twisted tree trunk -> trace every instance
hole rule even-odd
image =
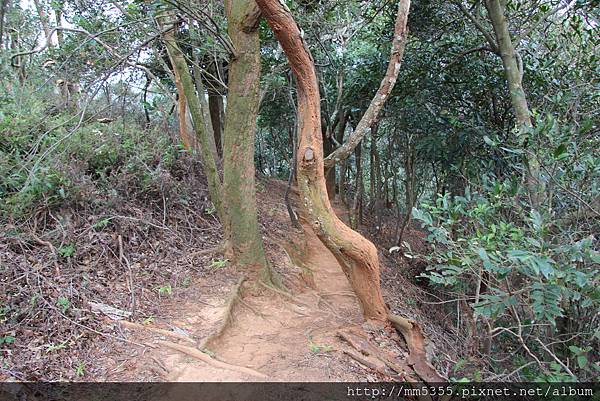
[[[286,55],[297,80],[299,138],[297,169],[297,179],[301,202],[305,214],[318,237],[337,259],[355,292],[359,300],[365,318],[373,321],[386,322],[388,318],[388,311],[382,297],[379,279],[379,262],[376,248],[372,243],[348,227],[337,217],[332,208],[328,197],[324,172],[324,163],[322,141],[320,101],[319,89],[313,60],[303,41],[300,30],[284,3],[277,0],[256,0],[263,15],[274,32]]]

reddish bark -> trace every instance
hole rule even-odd
[[[328,197],[325,178],[321,124],[320,97],[313,59],[303,41],[301,33],[291,14],[285,5],[277,0],[257,0],[263,16],[271,27],[283,49],[297,80],[299,145],[298,150],[297,175],[299,192],[304,212],[318,237],[337,259],[359,299],[365,319],[382,322],[387,321],[388,311],[382,297],[379,279],[379,262],[376,248],[372,243],[348,227],[335,215]]]

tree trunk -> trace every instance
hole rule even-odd
[[[414,168],[415,158],[415,150],[410,135],[407,135],[407,141],[406,152],[404,161],[405,179],[404,183],[405,189],[405,213],[403,221],[401,223],[401,227],[395,241],[397,246],[401,246],[404,234],[404,233],[410,222],[412,214],[412,209],[414,206],[417,198],[415,189],[416,185],[416,173]]]
[[[336,175],[335,168],[331,168],[325,172],[326,180],[326,185],[328,196],[330,200],[334,200],[336,192]],[[331,154],[334,148],[334,145],[332,139],[326,135],[326,130],[322,129],[323,141],[323,151],[325,156]]]
[[[355,148],[356,167],[355,192],[350,215],[351,228],[355,229],[358,228],[360,221],[360,211],[362,200],[363,182],[362,177],[363,173],[362,164],[362,143]]]
[[[176,68],[176,62],[173,57],[173,51],[167,46],[167,51],[170,62],[172,66],[177,94],[177,111],[179,130],[180,136],[184,149],[191,152],[197,149],[196,148],[194,138],[189,133],[187,122],[187,102],[183,87],[181,80],[181,75],[178,68]],[[175,28],[169,31],[168,31],[163,34],[165,42],[175,43]]]
[[[62,10],[63,4],[59,2],[57,5],[57,8],[55,8],[55,16],[57,27],[63,26],[62,25],[62,14],[63,14]],[[58,30],[56,31],[57,39],[57,44],[59,48],[61,47],[64,41],[63,35],[64,36],[63,30]]]
[[[179,74],[183,92],[187,100],[196,134],[196,138],[199,142],[199,148],[202,159],[203,168],[207,178],[210,196],[222,224],[226,227],[226,215],[223,207],[222,198],[222,189],[216,161],[216,151],[214,143],[214,138],[207,131],[200,100],[196,93],[194,83],[184,56],[176,41],[171,35],[164,35],[163,38],[172,61],[174,70]],[[163,19],[169,19],[169,16],[161,16],[157,18],[160,25]],[[168,26],[168,22],[163,25]]]
[[[39,0],[34,0],[34,4],[40,20],[45,37],[48,49],[54,47],[54,44],[51,37],[49,23],[47,14]]]
[[[223,192],[229,227],[226,231],[230,237],[234,261],[240,265],[253,268],[267,268],[267,263],[257,219],[254,156],[254,145],[257,115],[259,107],[260,59],[260,46],[258,28],[249,29],[248,18],[255,18],[258,8],[253,0],[225,0],[225,6],[227,18],[228,32],[236,53],[229,66],[228,96],[223,135]]]
[[[0,48],[2,47],[3,43],[4,24],[6,12],[8,8],[9,2],[11,0],[0,0]]]
[[[374,321],[385,322],[388,318],[388,311],[382,297],[379,279],[379,262],[376,248],[372,243],[348,227],[335,215],[328,198],[325,180],[322,144],[320,103],[319,89],[313,59],[304,44],[301,33],[290,12],[284,4],[278,0],[257,0],[258,5],[284,51],[296,77],[297,85],[299,132],[297,176],[301,202],[306,216],[317,236],[336,258],[342,267],[359,300],[365,318]]]
[[[223,156],[223,147],[222,143],[223,129],[223,114],[224,107],[223,100],[223,96],[217,91],[209,89],[208,92],[208,102],[210,117],[212,124],[215,143],[218,155],[222,158]]]
[[[504,6],[500,0],[486,0],[485,4],[497,41],[497,47],[501,57],[510,94],[511,101],[515,114],[520,135],[524,135],[532,126],[529,107],[522,84],[522,67],[519,66],[519,58],[511,39],[508,27],[508,21],[504,14]],[[531,152],[525,159],[527,165],[527,169],[525,175],[525,182],[529,193],[532,207],[538,211],[542,202],[545,189],[543,183],[540,178],[540,164],[535,154]]]
[[[408,34],[408,30],[407,25],[410,6],[410,0],[399,0],[394,32],[391,53],[386,73],[382,80],[379,88],[369,105],[367,110],[363,115],[360,121],[346,143],[336,149],[333,153],[329,155],[325,161],[325,167],[328,169],[335,165],[336,163],[349,157],[355,148],[369,131],[389,97],[396,82],[400,69]]]

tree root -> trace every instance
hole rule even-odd
[[[380,374],[385,376],[396,380],[400,380],[402,376],[394,375],[389,373],[384,362],[378,359],[364,355],[365,354],[358,353],[351,350],[342,350],[342,352],[362,365]]]
[[[418,382],[418,379],[411,374],[413,370],[407,365],[403,367],[403,362],[395,362],[395,357],[381,349],[378,348],[373,345],[365,338],[355,333],[352,333],[348,331],[339,331],[337,334],[340,338],[350,345],[362,354],[369,358],[378,360],[383,364],[397,373],[402,378],[409,382]]]
[[[128,321],[120,321],[121,325],[127,328],[145,330],[153,332],[162,335],[187,342],[191,344],[197,343],[193,339],[182,334],[167,330],[143,325]]]
[[[222,253],[224,252],[226,248],[226,244],[224,243],[220,243],[220,244],[214,247],[206,249],[196,251],[189,253],[191,254],[186,255],[186,257],[191,258],[218,253]]]
[[[388,319],[396,329],[404,338],[407,344],[409,351],[409,356],[407,360],[408,365],[412,367],[416,374],[424,381],[430,383],[436,383],[445,382],[446,380],[442,378],[428,361],[425,348],[425,338],[419,325],[415,322],[393,314],[389,314]]]
[[[261,379],[268,379],[268,376],[261,373],[253,369],[241,366],[235,365],[220,361],[211,357],[198,349],[166,341],[159,341],[158,344],[165,347],[178,351],[202,361],[216,368],[225,369]]]
[[[241,298],[241,289],[242,285],[246,279],[246,277],[242,275],[232,290],[227,302],[224,313],[224,317],[219,326],[217,330],[203,340],[201,342],[198,347],[200,349],[205,349],[217,340],[221,338],[228,327],[229,327],[233,320],[233,311],[238,302]]]

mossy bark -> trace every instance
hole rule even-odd
[[[256,24],[249,23],[249,19],[258,18],[258,8],[253,0],[226,0],[225,5],[228,24],[228,33],[235,50],[235,55],[229,65],[228,95],[223,134],[223,169],[224,173],[223,192],[229,227],[226,231],[229,235],[234,261],[241,266],[262,268],[267,266],[262,240],[257,219],[254,155],[254,144],[259,101],[260,67],[260,49],[259,36]]]
[[[216,157],[216,150],[212,134],[207,131],[199,98],[195,90],[194,82],[190,73],[188,65],[184,55],[176,41],[174,35],[164,35],[163,39],[166,45],[174,70],[179,76],[180,81],[192,118],[194,128],[199,146],[198,146],[202,160],[204,171],[207,177],[210,196],[222,224],[226,224],[226,215],[223,208],[222,195],[222,187],[217,168]],[[164,20],[171,18],[168,16],[161,16],[157,19],[161,25],[168,25]]]

